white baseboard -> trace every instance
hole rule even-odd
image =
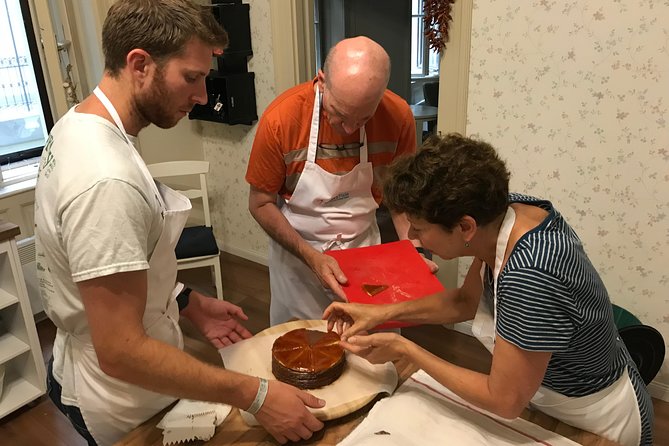
[[[669,385],[665,383],[654,381],[652,381],[647,387],[652,397],[669,403]]]
[[[268,266],[268,258],[256,252],[247,250],[233,246],[224,244],[219,244],[223,246],[221,246],[221,250],[228,253],[265,266]]]
[[[656,381],[652,381],[647,387],[649,392],[652,397],[664,401],[669,402],[669,384],[661,382]],[[464,322],[458,323],[448,327],[466,335],[473,336],[472,329],[472,321],[468,321]]]

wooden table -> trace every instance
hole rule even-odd
[[[256,445],[266,446],[279,444],[261,427],[249,427],[242,419],[238,409],[233,408],[231,413],[221,426],[217,428],[215,436],[205,443],[212,446],[235,445],[247,446]],[[314,444],[323,445],[335,445],[346,437],[364,418],[376,401],[372,402],[359,410],[342,418],[325,422],[325,428],[319,432],[315,433],[311,439],[291,444],[308,445]],[[520,417],[586,446],[612,446],[616,444],[591,433],[583,431],[560,422],[540,412],[525,410]],[[132,446],[162,446],[162,430],[155,427],[167,411],[166,409],[144,423],[124,437],[117,445]],[[190,338],[185,338],[185,349],[205,361],[220,364],[221,359],[217,351],[207,343]],[[417,370],[413,365],[406,363],[396,364],[401,383]],[[469,336],[449,330],[449,336],[469,338]],[[187,444],[206,444],[202,441]]]
[[[0,219],[0,242],[20,235],[20,230],[19,226],[10,222]]]

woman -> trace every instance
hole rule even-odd
[[[567,423],[626,445],[652,444],[653,411],[650,397],[634,363],[617,333],[607,292],[601,279],[588,258],[578,237],[550,202],[508,192],[509,174],[505,164],[489,144],[453,134],[429,140],[418,153],[399,160],[390,168],[383,199],[392,211],[406,213],[411,224],[410,237],[419,240],[425,248],[445,259],[472,256],[474,260],[461,288],[448,290],[414,301],[382,306],[334,303],[325,310],[324,317],[342,336],[342,347],[376,364],[405,357],[464,399],[503,418],[516,418],[529,404]],[[431,354],[417,345],[394,333],[361,334],[386,320],[442,324],[472,320],[474,333],[493,354],[491,372],[487,375],[456,366]]]

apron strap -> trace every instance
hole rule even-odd
[[[314,163],[316,159],[316,155],[318,143],[318,135],[320,115],[320,111],[322,104],[322,95],[317,84],[316,83],[315,93],[315,97],[310,128],[310,132],[308,145],[307,162]]]
[[[93,92],[100,101],[111,116],[114,122],[121,132],[126,141],[132,150],[131,150],[139,166],[147,180],[150,180],[150,184],[154,184],[154,192],[162,208],[166,210],[166,205],[164,200],[160,193],[155,181],[148,170],[144,161],[139,154],[126,132],[121,119],[117,111],[109,99],[101,89],[97,85]]]
[[[364,164],[368,162],[368,153],[367,136],[364,124],[360,129],[360,137],[362,141],[362,145],[360,149],[360,164]]]
[[[515,223],[516,214],[512,207],[508,206],[507,210],[500,229],[497,240],[495,263],[493,271],[493,330],[496,330],[497,310],[496,312],[497,296],[498,280],[511,232]]]
[[[112,118],[117,127],[120,129],[124,137],[130,146],[131,145],[134,149],[134,146],[131,141],[128,137],[121,119],[117,111],[111,102],[106,95],[102,91],[99,86],[95,86],[94,93],[101,102]]]

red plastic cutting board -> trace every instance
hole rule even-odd
[[[344,291],[350,302],[373,304],[385,304],[417,299],[440,291],[444,289],[435,275],[431,273],[424,259],[416,250],[409,240],[394,242],[367,247],[328,251],[326,253],[337,260],[340,267],[348,279],[348,284],[343,286]],[[387,285],[388,288],[372,296],[366,293],[361,287],[365,285]],[[379,328],[386,328],[408,326],[409,324],[390,321]]]

